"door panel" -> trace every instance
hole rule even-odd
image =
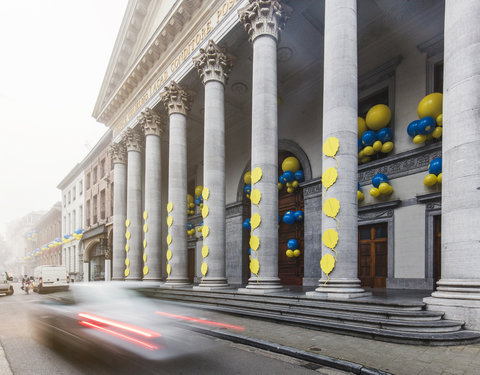
[[[361,281],[363,287],[386,288],[386,279],[388,275],[388,228],[386,223],[377,224],[359,227],[359,242],[358,265],[358,276]]]

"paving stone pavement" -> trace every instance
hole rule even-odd
[[[236,331],[235,333],[252,338],[271,342],[337,359],[353,362],[364,366],[399,375],[480,375],[480,344],[453,346],[428,346],[397,344],[325,332],[283,324],[231,315],[212,311],[193,309],[187,310],[183,313],[189,313],[194,317],[219,321],[244,327],[244,331]]]

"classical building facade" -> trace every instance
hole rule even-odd
[[[202,0],[155,1],[131,0],[127,9],[93,114],[113,131],[112,159],[115,178],[113,217],[112,279],[164,281],[164,287],[192,285],[206,290],[234,285],[245,293],[268,293],[293,284],[314,287],[311,298],[354,298],[366,295],[365,288],[419,289],[433,290],[427,308],[445,310],[448,316],[465,320],[470,327],[480,329],[480,262],[479,233],[475,227],[480,215],[479,133],[475,124],[479,121],[480,31],[477,25],[480,7],[477,1],[429,0],[418,2],[335,0],[320,1]],[[410,129],[409,124],[423,116],[418,102],[433,92],[444,93],[433,127],[439,129],[431,136]],[[443,158],[443,178],[435,172],[436,185],[426,180],[431,162]],[[374,137],[387,133],[380,145],[369,142],[357,117],[364,117]],[[303,171],[294,182],[281,166],[291,156],[299,162],[293,171]],[[388,106],[388,116],[369,111],[379,105]],[[386,175],[382,188],[372,179],[380,173]],[[299,220],[284,219],[291,212],[300,212]],[[186,194],[196,195],[194,207]],[[294,249],[290,249],[290,239],[296,240]]]

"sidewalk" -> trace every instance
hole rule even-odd
[[[480,344],[461,346],[424,346],[397,344],[319,331],[254,319],[230,315],[212,311],[182,307],[182,313],[187,314],[192,317],[220,322],[244,327],[243,331],[213,328],[203,325],[202,329],[209,329],[216,337],[222,337],[223,333],[235,340],[235,336],[244,336],[249,344],[260,347],[264,341],[306,352],[358,364],[358,368],[364,367],[383,371],[398,375],[480,375]]]
[[[6,358],[1,341],[0,342],[0,375],[11,375],[13,374],[11,370],[10,366],[7,359]]]

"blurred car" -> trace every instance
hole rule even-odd
[[[13,295],[14,291],[13,285],[10,283],[13,281],[13,277],[11,276],[6,272],[0,272],[0,293],[4,293],[7,295]]]
[[[168,317],[163,317],[158,314],[158,310],[162,303],[154,302],[139,294],[132,288],[132,284],[111,282],[107,283],[79,283],[71,284],[68,291],[55,293],[42,301],[31,315],[38,333],[51,344],[60,344],[71,351],[81,350],[98,357],[104,357],[105,352],[125,359],[145,361],[156,361],[183,355],[199,349],[192,343],[189,347],[189,342],[185,338],[189,334],[176,327]]]

